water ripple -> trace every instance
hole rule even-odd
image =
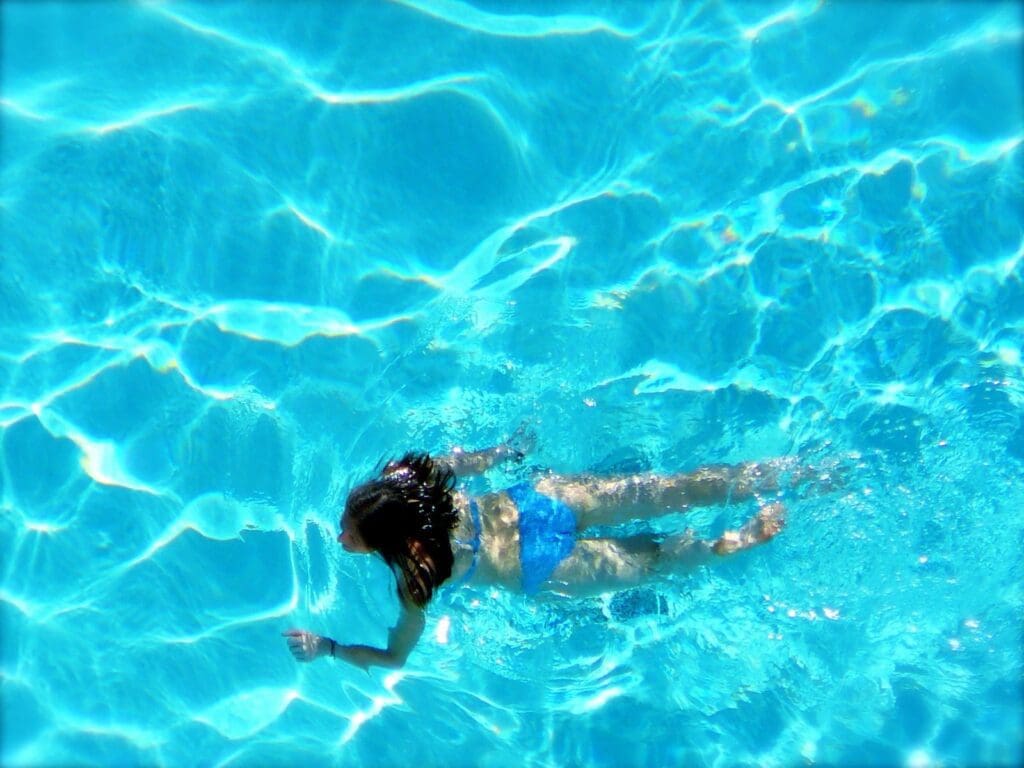
[[[489,13],[466,3],[455,0],[397,0],[398,3],[451,25],[477,33],[502,37],[523,38],[542,38],[566,35],[585,35],[597,33],[605,33],[627,38],[635,35],[636,31],[620,27],[599,16],[564,15],[520,15]]]
[[[860,7],[818,2],[572,5],[511,7],[443,0],[401,0],[392,4],[214,5],[147,2],[96,14],[91,4],[4,5],[0,309],[0,534],[4,763],[295,763],[329,754],[346,764],[523,763],[836,763],[1013,762],[1019,738],[1020,463],[1024,458],[1024,256],[1020,16],[1013,4]],[[294,664],[279,637],[293,623],[352,642],[377,643],[398,609],[384,565],[343,556],[333,542],[347,489],[397,451],[495,443],[524,421],[538,433],[531,468],[648,472],[792,454],[814,469],[817,490],[778,491],[792,511],[788,530],[769,548],[737,563],[581,603],[533,600],[501,590],[443,590],[408,667],[393,674]],[[644,523],[659,534],[721,531],[750,511],[735,504]],[[521,467],[477,487],[520,481]]]

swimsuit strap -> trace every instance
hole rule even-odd
[[[471,563],[467,570],[457,583],[459,585],[467,583],[472,577],[475,571],[477,565],[481,533],[482,529],[479,508],[475,499],[471,499],[469,505],[474,527],[474,534],[472,539],[468,542],[456,539],[457,543],[464,545],[468,543],[472,550],[473,555]]]

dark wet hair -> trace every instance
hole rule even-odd
[[[459,520],[451,497],[455,479],[453,471],[444,465],[438,465],[429,455],[408,453],[399,460],[386,463],[379,477],[356,487],[349,495],[346,505],[346,514],[357,527],[365,544],[381,554],[390,567],[397,566],[404,576],[407,594],[421,607],[428,603],[436,589],[450,576],[454,560],[449,535]]]

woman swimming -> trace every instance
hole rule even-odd
[[[582,596],[635,585],[654,575],[690,568],[772,539],[784,526],[784,507],[778,502],[766,504],[745,525],[714,540],[697,539],[689,533],[661,538],[646,534],[617,538],[589,538],[581,535],[588,527],[613,525],[691,507],[749,498],[759,489],[776,487],[778,468],[768,464],[717,465],[674,475],[587,476],[546,475],[534,482],[522,482],[503,491],[472,498],[454,488],[456,476],[482,473],[498,462],[523,456],[506,445],[484,451],[462,452],[434,459],[425,454],[409,454],[386,465],[379,476],[350,492],[340,523],[339,543],[350,553],[379,553],[395,575],[401,611],[385,650],[363,645],[342,645],[332,639],[294,628],[283,633],[295,658],[307,662],[326,655],[360,666],[401,667],[417,642],[425,625],[424,609],[437,589],[446,582],[501,585],[531,593],[546,591]]]

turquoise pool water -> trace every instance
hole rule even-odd
[[[393,3],[3,3],[0,342],[1,762],[5,765],[708,765],[1008,765],[1022,761],[1024,219],[1021,6],[1010,3],[515,3],[415,0]],[[789,528],[768,546],[715,568],[590,601],[535,600],[499,590],[445,589],[431,607],[425,636],[404,670],[368,674],[329,662],[297,665],[279,634],[298,625],[350,642],[382,642],[396,608],[382,563],[345,555],[333,541],[345,493],[390,454],[493,444],[525,422],[538,438],[527,465],[477,481],[474,489],[501,488],[531,471],[676,471],[709,463],[795,456],[838,479],[831,491],[786,493]],[[751,505],[735,504],[665,517],[657,530],[716,532],[745,518]]]

